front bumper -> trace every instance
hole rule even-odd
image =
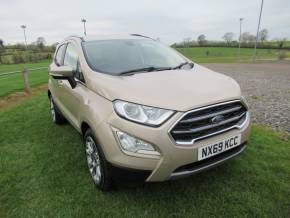
[[[246,147],[246,143],[244,143],[234,148],[219,154],[205,160],[194,162],[195,163],[185,165],[178,168],[170,175],[170,179],[177,179],[193,175],[202,171],[204,171],[221,164],[230,159],[238,155],[244,151]]]
[[[221,163],[237,155],[243,151],[250,132],[250,116],[248,115],[246,120],[240,128],[232,129],[226,132],[197,141],[190,145],[182,146],[175,143],[168,134],[168,132],[172,126],[184,113],[180,112],[176,113],[173,117],[160,127],[154,128],[134,123],[123,119],[113,112],[110,117],[99,125],[95,131],[97,137],[104,151],[107,160],[115,167],[150,172],[150,174],[145,180],[149,182],[169,180],[191,175]],[[156,146],[161,153],[161,157],[139,154],[133,155],[129,155],[122,150],[114,133],[116,129],[122,131]],[[223,139],[237,134],[241,134],[241,146],[236,147],[236,150],[232,149],[228,151],[234,152],[229,155],[219,156],[229,152],[226,152],[209,158],[201,165],[202,161],[198,161],[198,148],[205,145],[214,143]]]

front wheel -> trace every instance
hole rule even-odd
[[[109,166],[102,151],[100,147],[97,143],[93,134],[91,130],[90,129],[86,131],[84,138],[86,156],[89,172],[93,180],[93,181],[97,188],[103,191],[107,191],[110,190],[112,183],[112,178],[111,178]]]
[[[65,118],[63,116],[59,111],[56,106],[53,100],[52,96],[51,95],[49,99],[50,101],[50,109],[52,120],[53,122],[57,124],[61,124],[65,122]]]

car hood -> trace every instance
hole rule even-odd
[[[193,69],[187,70],[173,70],[153,72],[139,73],[129,76],[114,76],[98,73],[96,78],[90,80],[90,85],[93,90],[111,101],[118,99],[145,105],[168,109],[179,111],[185,111],[202,106],[235,99],[240,99],[241,93],[239,85],[231,78],[222,74],[217,73],[199,65],[195,64]],[[94,72],[94,77],[97,75]]]

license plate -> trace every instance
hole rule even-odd
[[[241,144],[241,134],[239,134],[216,142],[212,144],[203,146],[199,148],[198,149],[198,160],[202,160],[208,158],[226,151],[235,147]]]

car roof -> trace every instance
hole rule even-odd
[[[89,41],[104,40],[121,39],[138,39],[143,38],[154,40],[153,38],[144,35],[138,34],[112,34],[108,35],[97,35],[81,36],[83,37],[77,36],[70,36],[66,38],[66,40],[76,38],[81,39],[83,41]]]

